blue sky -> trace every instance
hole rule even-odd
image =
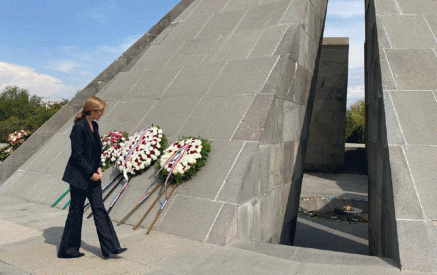
[[[31,94],[36,94],[46,99],[70,98],[79,90],[83,88],[176,5],[180,0],[154,0],[132,1],[102,0],[65,0],[61,1],[49,0],[0,0],[0,86],[2,90],[7,85],[16,85],[22,88],[27,88]],[[348,104],[364,96],[362,79],[364,31],[364,0],[329,0],[325,36],[350,36],[350,67]]]

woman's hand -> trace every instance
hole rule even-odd
[[[97,174],[99,173],[94,173],[91,178],[92,181],[97,181],[101,179],[101,175]]]
[[[100,180],[101,179],[103,175],[102,174],[102,170],[100,166],[97,170],[97,174],[100,176]]]

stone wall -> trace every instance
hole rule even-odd
[[[200,136],[212,140],[212,148],[207,165],[191,180],[178,188],[153,229],[159,231],[196,240],[222,245],[236,238],[264,242],[279,242],[283,224],[289,222],[285,211],[291,185],[299,185],[302,174],[295,176],[295,170],[303,171],[302,158],[296,161],[306,142],[309,122],[304,122],[311,103],[309,98],[326,12],[327,0],[267,0],[257,1],[235,0],[195,0],[136,57],[95,94],[108,103],[105,114],[99,123],[102,134],[112,130],[127,131],[131,134],[151,124],[159,125],[172,142],[184,136]],[[13,174],[0,188],[1,193],[49,205],[68,187],[60,180],[70,153],[69,136],[73,118],[71,113],[70,119]],[[110,215],[116,221],[124,217],[153,182],[154,168],[132,179]],[[152,196],[126,223],[135,224],[153,200]],[[153,220],[155,214],[150,214],[141,225],[147,228]],[[104,173],[104,183],[109,181],[110,171]],[[82,93],[75,102],[84,101]],[[61,208],[69,196],[58,204]],[[306,137],[304,143],[301,138],[303,132]]]
[[[325,37],[322,44],[314,103],[311,125],[305,163],[305,170],[313,171],[332,172],[338,172],[344,167],[345,157],[345,136],[348,69],[349,41],[347,37],[341,38]]]
[[[437,159],[437,100],[437,58],[435,50],[437,46],[437,5],[434,1],[422,0],[366,0],[366,84],[367,140],[366,145],[369,171],[370,251],[372,255],[395,258],[399,263],[402,270],[412,270],[426,272],[437,272],[436,253],[437,228],[435,222],[437,215],[436,191],[435,184],[437,176],[435,166]]]

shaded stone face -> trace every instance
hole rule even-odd
[[[391,257],[397,260],[404,270],[413,270],[425,272],[437,271],[437,264],[434,258],[427,256],[435,253],[436,236],[428,228],[435,228],[433,222],[434,204],[429,202],[433,192],[433,170],[427,163],[434,163],[437,159],[434,151],[436,142],[435,138],[437,106],[435,91],[437,87],[437,67],[435,26],[437,10],[437,5],[434,1],[420,0],[416,1],[408,0],[389,1],[385,0],[368,1],[366,13],[366,69],[366,101],[368,126],[367,153],[369,164],[369,203],[371,210],[370,233],[370,254]]]

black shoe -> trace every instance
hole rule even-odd
[[[86,254],[78,252],[76,253],[69,254],[67,253],[60,253],[58,254],[58,258],[77,258],[81,257],[85,255]]]
[[[120,254],[126,251],[128,249],[126,248],[120,248],[116,250],[107,254],[102,253],[102,254],[104,258],[108,258],[110,255],[111,254],[116,254],[114,255]]]
[[[120,254],[126,251],[128,249],[126,248],[120,248],[110,253],[111,254]]]

